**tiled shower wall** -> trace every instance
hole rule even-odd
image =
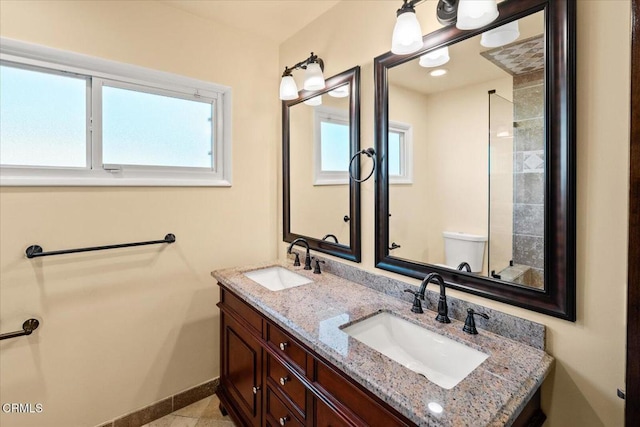
[[[514,166],[513,261],[515,263],[532,267],[524,279],[524,284],[540,288],[544,287],[544,165],[545,161],[544,140],[544,75],[542,70],[514,77],[513,95],[514,105]]]

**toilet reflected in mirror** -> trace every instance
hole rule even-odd
[[[464,263],[468,264],[468,269],[473,273],[482,273],[484,269],[484,262],[485,248],[487,239],[486,236],[482,236],[459,232],[444,231],[443,233],[445,257],[445,264],[440,266],[451,268],[455,268],[464,271],[469,271],[464,269]]]

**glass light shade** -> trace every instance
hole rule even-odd
[[[317,63],[312,63],[307,65],[305,72],[305,78],[303,86],[305,90],[319,90],[325,88],[325,82],[322,71],[321,66]]]
[[[518,21],[514,21],[483,33],[481,39],[481,44],[482,46],[491,48],[503,46],[517,40],[520,35]]]
[[[438,49],[421,56],[419,61],[419,65],[423,67],[437,67],[445,64],[450,60],[448,47],[445,47]]]
[[[345,85],[337,88],[328,92],[328,94],[332,97],[339,98],[343,98],[349,96],[349,85]]]
[[[292,100],[298,98],[298,89],[293,76],[285,76],[281,78],[280,89],[279,95],[281,100]]]
[[[414,53],[423,47],[422,35],[422,30],[414,12],[406,12],[401,14],[397,18],[396,23],[393,31],[391,51],[395,54],[407,54]]]
[[[497,18],[499,14],[496,0],[460,0],[458,6],[456,28],[463,30],[467,30],[480,28],[492,22]]]
[[[311,106],[318,106],[322,104],[322,97],[323,96],[319,95],[318,96],[311,98],[302,102],[305,104]]]

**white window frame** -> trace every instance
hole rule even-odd
[[[150,69],[4,38],[0,38],[0,60],[12,66],[57,74],[75,74],[88,80],[87,112],[87,168],[61,168],[22,166],[0,166],[0,186],[227,186],[232,184],[231,121],[232,96],[230,87]],[[214,105],[215,118],[212,122],[216,163],[210,168],[195,168],[150,166],[102,165],[101,88],[105,85],[155,94],[163,94],[178,98],[210,102]]]
[[[322,171],[322,152],[321,123],[326,122],[340,124],[350,126],[349,111],[335,108],[317,106],[319,107],[314,107],[314,145],[313,149],[314,157],[314,185],[349,185],[348,171]],[[349,150],[351,146],[351,140],[349,140]]]
[[[400,175],[393,175],[389,174],[389,184],[397,184],[404,185],[413,183],[413,127],[409,124],[393,121],[389,121],[389,132],[399,133],[403,136],[400,139]]]

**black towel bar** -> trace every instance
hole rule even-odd
[[[90,247],[84,248],[71,249],[43,252],[43,248],[38,245],[29,246],[26,250],[26,257],[31,258],[74,253],[94,251],[121,248],[165,243],[170,244],[175,242],[176,238],[174,234],[167,234],[162,240],[128,243],[103,246]]]

